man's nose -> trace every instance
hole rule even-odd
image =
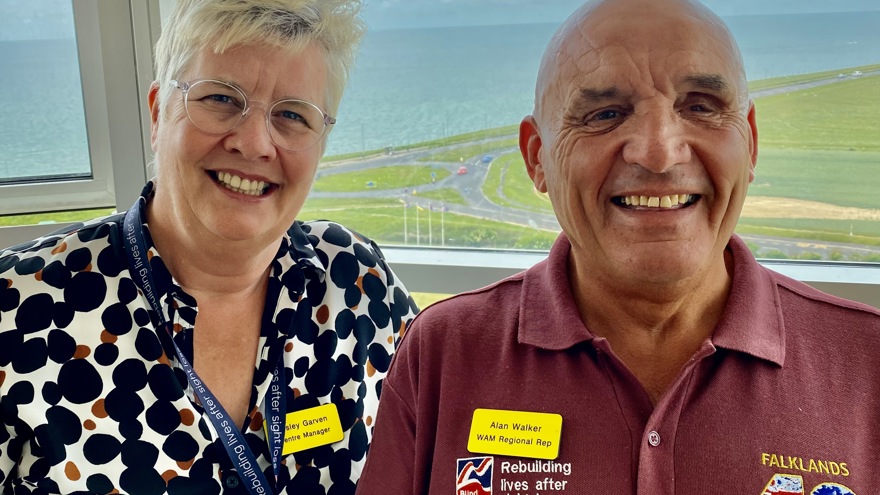
[[[691,158],[691,149],[688,143],[685,128],[685,123],[674,109],[663,109],[653,108],[640,113],[636,113],[630,117],[629,133],[623,148],[623,159],[629,164],[636,164],[655,173],[663,173],[668,171],[676,165],[689,162]]]

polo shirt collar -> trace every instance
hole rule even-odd
[[[551,350],[562,350],[596,338],[584,325],[569,285],[568,258],[571,245],[565,234],[561,233],[551,248],[549,256],[524,273],[520,304],[518,339],[520,343]]]
[[[715,346],[748,354],[783,366],[785,358],[785,330],[778,290],[767,269],[759,265],[742,239],[735,235],[729,241],[727,249],[732,253],[734,268],[733,281],[726,306],[711,341]]]
[[[785,349],[784,327],[777,289],[766,270],[758,264],[745,244],[739,237],[733,235],[727,247],[733,255],[734,265],[733,282],[725,310],[711,339],[715,346],[748,354],[774,363],[780,366],[784,365]],[[597,338],[583,323],[569,284],[568,259],[571,245],[563,232],[551,248],[549,256],[524,273],[519,314],[518,342],[550,350],[563,350]]]

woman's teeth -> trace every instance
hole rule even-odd
[[[252,181],[248,179],[243,179],[237,175],[233,175],[227,172],[217,172],[217,180],[227,188],[235,192],[255,196],[261,195],[265,193],[267,188],[266,182],[262,181]]]

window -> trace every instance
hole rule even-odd
[[[365,11],[374,28],[368,34],[329,145],[327,162],[316,182],[306,215],[326,215],[358,228],[386,244],[431,247],[467,247],[541,250],[548,248],[558,230],[548,199],[533,189],[516,146],[517,123],[532,110],[534,82],[541,53],[558,24],[580,2],[570,1],[567,9],[541,15],[533,11],[513,13],[500,3],[479,6],[454,2],[370,3]],[[880,70],[880,11],[811,13],[809,7],[781,14],[744,9],[744,1],[709,6],[721,8],[744,53],[751,88],[758,107],[761,150],[757,173],[738,231],[760,257],[836,261],[880,261],[880,203],[875,194],[880,182],[876,167],[880,157],[880,77],[865,77]],[[846,10],[844,4],[826,10]]]
[[[47,179],[83,178],[92,177],[86,131],[79,62],[76,45],[72,4],[61,3],[56,10],[37,3],[25,3],[14,9],[3,19],[2,38],[0,45],[0,87],[8,89],[0,93],[0,110],[4,123],[0,141],[5,157],[0,170],[0,183],[35,181]]]
[[[330,218],[375,238],[412,290],[451,293],[491,283],[542,258],[558,230],[546,197],[533,191],[516,148],[516,126],[531,111],[537,66],[544,47],[561,20],[580,4],[580,0],[552,2],[517,0],[483,2],[424,0],[367,2],[364,13],[370,27],[330,138],[327,154],[301,218]],[[757,176],[738,231],[773,268],[838,294],[880,305],[880,268],[864,261],[880,261],[880,201],[875,196],[880,180],[880,44],[880,10],[870,2],[795,2],[785,11],[764,11],[760,2],[704,0],[728,21],[744,52],[752,90],[758,104],[761,147]],[[146,179],[145,164],[150,156],[145,94],[152,77],[150,56],[162,13],[174,5],[174,0],[120,1],[77,0],[65,11],[56,0],[39,0],[18,16],[43,7],[53,11],[47,22],[73,23],[49,31],[70,54],[75,40],[81,76],[83,116],[71,134],[80,151],[72,173],[50,168],[36,180],[0,167],[0,215],[85,208],[127,209]],[[0,228],[0,246],[26,240],[53,227]],[[0,112],[0,130],[10,117]],[[83,149],[82,129],[87,135],[87,154]],[[0,36],[12,36],[1,23]],[[0,144],[0,153],[6,154],[10,145]]]
[[[0,148],[4,156],[0,163],[0,215],[91,209],[124,209],[128,204],[118,205],[116,199],[124,197],[127,204],[145,180],[144,166],[149,148],[146,131],[139,118],[145,89],[151,79],[150,25],[158,25],[158,21],[150,18],[149,6],[155,8],[155,2],[117,2],[41,0],[32,2],[0,2],[6,14],[0,21],[0,81],[7,90],[0,97]],[[12,229],[0,227],[2,245],[29,238],[31,233],[47,229]]]

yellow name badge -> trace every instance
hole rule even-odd
[[[486,409],[476,409],[473,415],[468,444],[468,450],[473,453],[480,453],[552,460],[558,458],[562,424],[562,417],[558,414]]]
[[[340,441],[344,436],[336,404],[332,403],[300,411],[293,412],[286,414],[284,442],[281,455],[285,455]]]

